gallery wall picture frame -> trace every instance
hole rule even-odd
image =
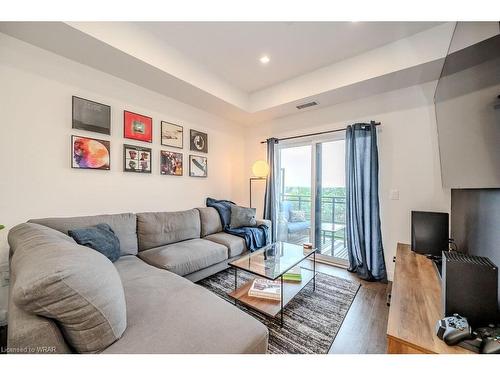
[[[90,100],[75,96],[72,96],[72,128],[75,129],[84,130],[109,135],[111,134],[111,107],[107,105]]]
[[[208,153],[208,135],[205,133],[192,129],[190,129],[190,151],[192,151],[204,153]]]
[[[106,170],[110,170],[110,141],[72,135],[71,138],[71,167],[75,169],[87,169]]]
[[[189,155],[189,176],[192,177],[205,177],[205,179],[208,175],[208,166],[207,157],[203,156],[191,155]]]
[[[183,176],[183,154],[181,153],[170,151],[160,150],[160,175]]]
[[[161,134],[161,145],[175,148],[182,149],[183,147],[183,126],[168,122],[164,121],[161,121],[161,125],[160,130]]]
[[[150,117],[129,111],[124,110],[124,115],[124,131],[123,129],[124,138],[129,139],[152,143],[153,131],[153,119]]]
[[[152,173],[152,149],[133,145],[123,144],[123,154],[124,172],[143,173]]]

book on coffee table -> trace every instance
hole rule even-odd
[[[300,266],[296,266],[284,274],[283,275],[283,279],[284,281],[301,282],[302,280],[302,275],[301,268]]]
[[[254,297],[275,300],[279,301],[281,298],[281,283],[278,281],[267,280],[267,279],[256,278],[253,282],[251,287],[248,292],[248,296]]]

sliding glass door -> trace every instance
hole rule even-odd
[[[313,243],[318,250],[319,258],[347,265],[345,198],[345,132],[340,132],[326,137],[318,138],[297,142],[283,142],[279,144],[277,159],[279,175],[279,190],[278,239],[284,241],[301,245],[305,242]]]
[[[347,262],[346,237],[346,217],[345,213],[346,205],[345,172],[345,140],[342,138],[316,144],[316,193],[315,198],[316,206],[315,244],[321,254],[330,257],[339,262],[343,263]]]
[[[312,146],[299,144],[286,147],[280,148],[278,157],[279,161],[279,190],[278,239],[287,242],[302,244],[305,242],[312,242],[311,224],[312,220],[312,203],[311,199],[312,183],[311,177],[312,169]]]

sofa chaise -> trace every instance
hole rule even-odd
[[[223,232],[219,215],[214,208],[198,208],[180,212],[132,213],[65,218],[51,218],[31,220],[12,228],[9,234],[11,277],[8,320],[8,350],[12,353],[252,353],[267,353],[268,331],[265,326],[249,315],[194,282],[227,268],[228,262],[247,252],[244,239]],[[120,241],[120,257],[114,264],[97,251],[78,245],[68,234],[68,230],[94,225],[105,222],[112,228]],[[270,226],[269,221],[262,221],[258,223]]]

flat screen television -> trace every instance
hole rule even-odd
[[[437,257],[441,257],[443,251],[448,251],[449,241],[449,213],[437,212],[411,211],[411,249],[418,253]]]

